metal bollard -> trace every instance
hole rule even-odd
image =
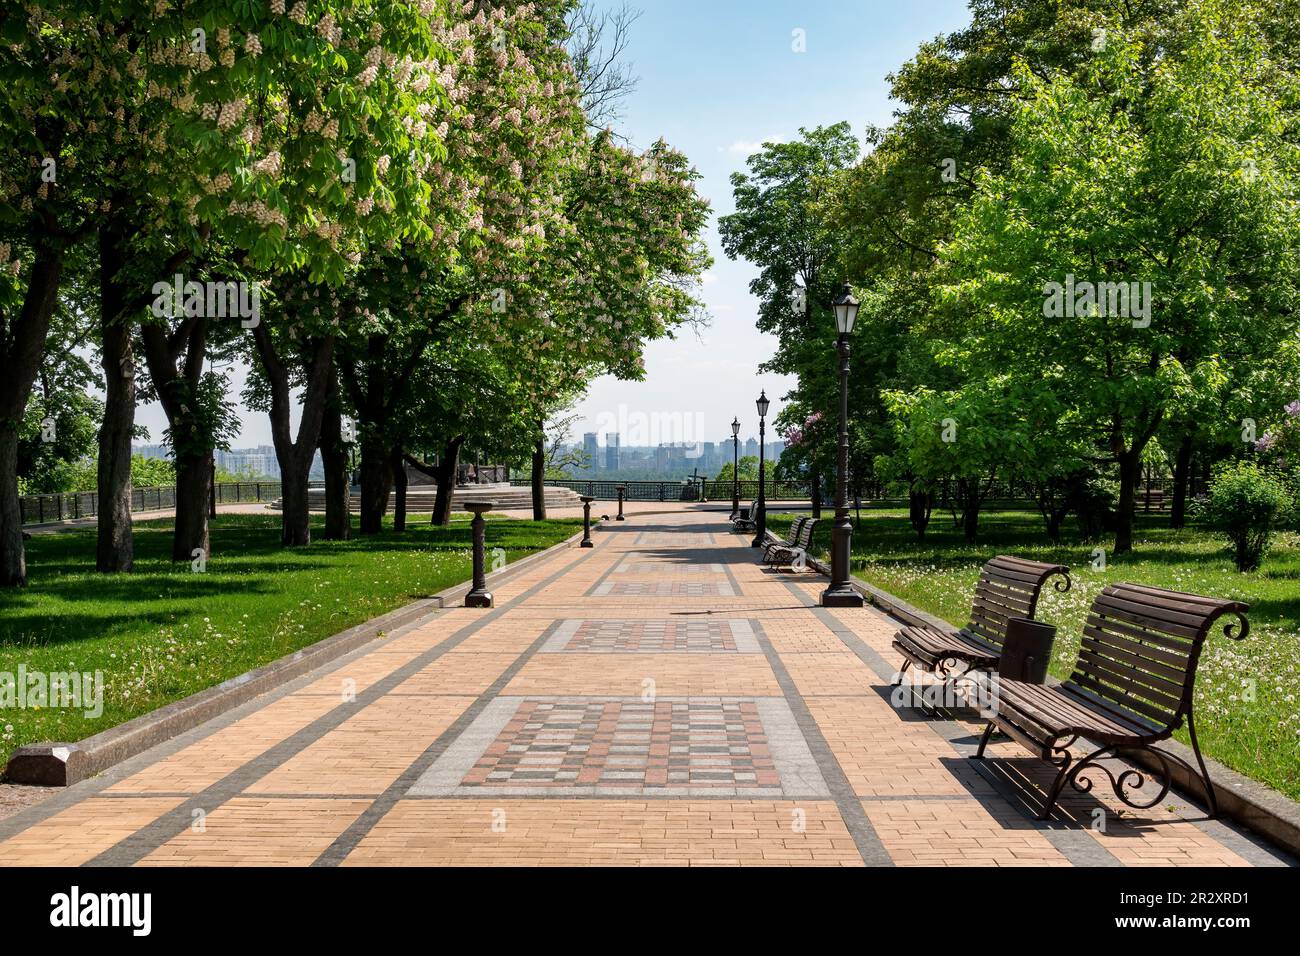
[[[473,572],[472,587],[465,599],[465,606],[472,608],[494,608],[494,596],[487,590],[485,575],[485,521],[482,514],[492,509],[494,503],[485,501],[468,501],[463,504],[466,510],[473,513],[474,517],[471,523],[473,559]]]
[[[591,538],[591,504],[595,499],[590,496],[581,496],[584,506],[584,527],[583,531],[584,535],[580,545],[581,548],[593,548],[594,544]]]
[[[618,513],[616,519],[618,521],[624,521],[624,501],[626,489],[625,485],[620,485],[617,487],[618,499]]]

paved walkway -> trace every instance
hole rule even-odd
[[[598,534],[596,549],[566,551],[499,587],[495,611],[446,610],[0,824],[0,863],[188,865],[546,864],[1075,865],[1274,865],[1290,861],[1229,825],[1207,821],[1181,799],[1123,816],[1110,794],[1070,795],[1052,823],[1033,820],[1035,790],[1049,770],[1009,742],[995,743],[985,763],[970,761],[980,727],[972,712],[939,715],[891,703],[893,621],[873,610],[829,611],[814,607],[824,579],[763,569],[745,538],[729,535],[722,515],[643,515]]]

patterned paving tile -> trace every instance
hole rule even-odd
[[[785,701],[774,699],[716,698],[660,698],[648,703],[634,698],[497,698],[413,787],[412,796],[487,795],[500,792],[517,795],[578,796],[588,795],[789,797],[826,795],[827,787]]]
[[[646,531],[639,534],[634,545],[638,547],[710,548],[716,545],[715,535],[710,533],[658,531]]]
[[[751,623],[743,619],[727,620],[644,620],[589,619],[563,622],[543,646],[540,652],[622,653],[760,653]]]
[[[612,596],[710,597],[732,597],[737,594],[729,581],[707,582],[654,581],[646,582],[623,582],[605,581],[592,590],[592,595],[597,597]]]
[[[719,563],[672,563],[665,561],[634,560],[630,557],[625,559],[613,569],[612,573],[624,573],[636,575],[672,576],[683,575],[726,574],[725,567]]]

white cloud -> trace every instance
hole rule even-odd
[[[748,156],[760,151],[765,143],[781,143],[785,141],[782,136],[766,136],[757,141],[737,140],[724,149],[719,147],[718,152],[725,152],[735,155]]]

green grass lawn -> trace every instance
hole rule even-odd
[[[449,528],[435,528],[417,519],[406,532],[340,542],[321,541],[323,519],[313,522],[314,543],[307,549],[288,550],[280,547],[278,514],[223,514],[212,522],[212,555],[203,574],[170,562],[171,520],[144,522],[135,527],[136,570],[128,576],[94,574],[94,530],[36,536],[28,542],[29,587],[0,592],[0,671],[16,676],[20,663],[28,672],[103,672],[103,716],[90,720],[81,709],[0,709],[0,766],[18,745],[42,741],[75,741],[257,667],[362,622],[469,579],[471,575],[471,541],[468,516],[458,516]],[[503,548],[510,562],[563,541],[581,527],[581,521],[488,520],[487,548]]]
[[[1071,566],[1074,586],[1066,595],[1045,588],[1037,616],[1060,626],[1051,673],[1058,678],[1067,678],[1078,651],[1081,627],[1091,601],[1107,583],[1127,581],[1249,602],[1251,631],[1245,642],[1235,642],[1214,631],[1208,641],[1198,672],[1195,709],[1202,748],[1220,762],[1300,800],[1300,535],[1281,534],[1258,573],[1237,573],[1221,538],[1199,529],[1172,531],[1163,516],[1139,516],[1133,553],[1119,557],[1109,555],[1110,541],[1092,543],[1069,537],[1058,547],[1047,542],[1041,519],[1034,513],[1000,512],[981,515],[981,541],[969,546],[946,514],[935,514],[925,542],[918,542],[903,510],[864,511],[853,541],[854,575],[956,625],[966,624],[978,568],[995,554],[1006,553]],[[813,551],[826,555],[830,541],[830,521],[823,522],[815,535]],[[789,527],[790,516],[770,516],[769,528],[781,534]],[[1105,571],[1093,569],[1093,551],[1100,547],[1107,550]]]

